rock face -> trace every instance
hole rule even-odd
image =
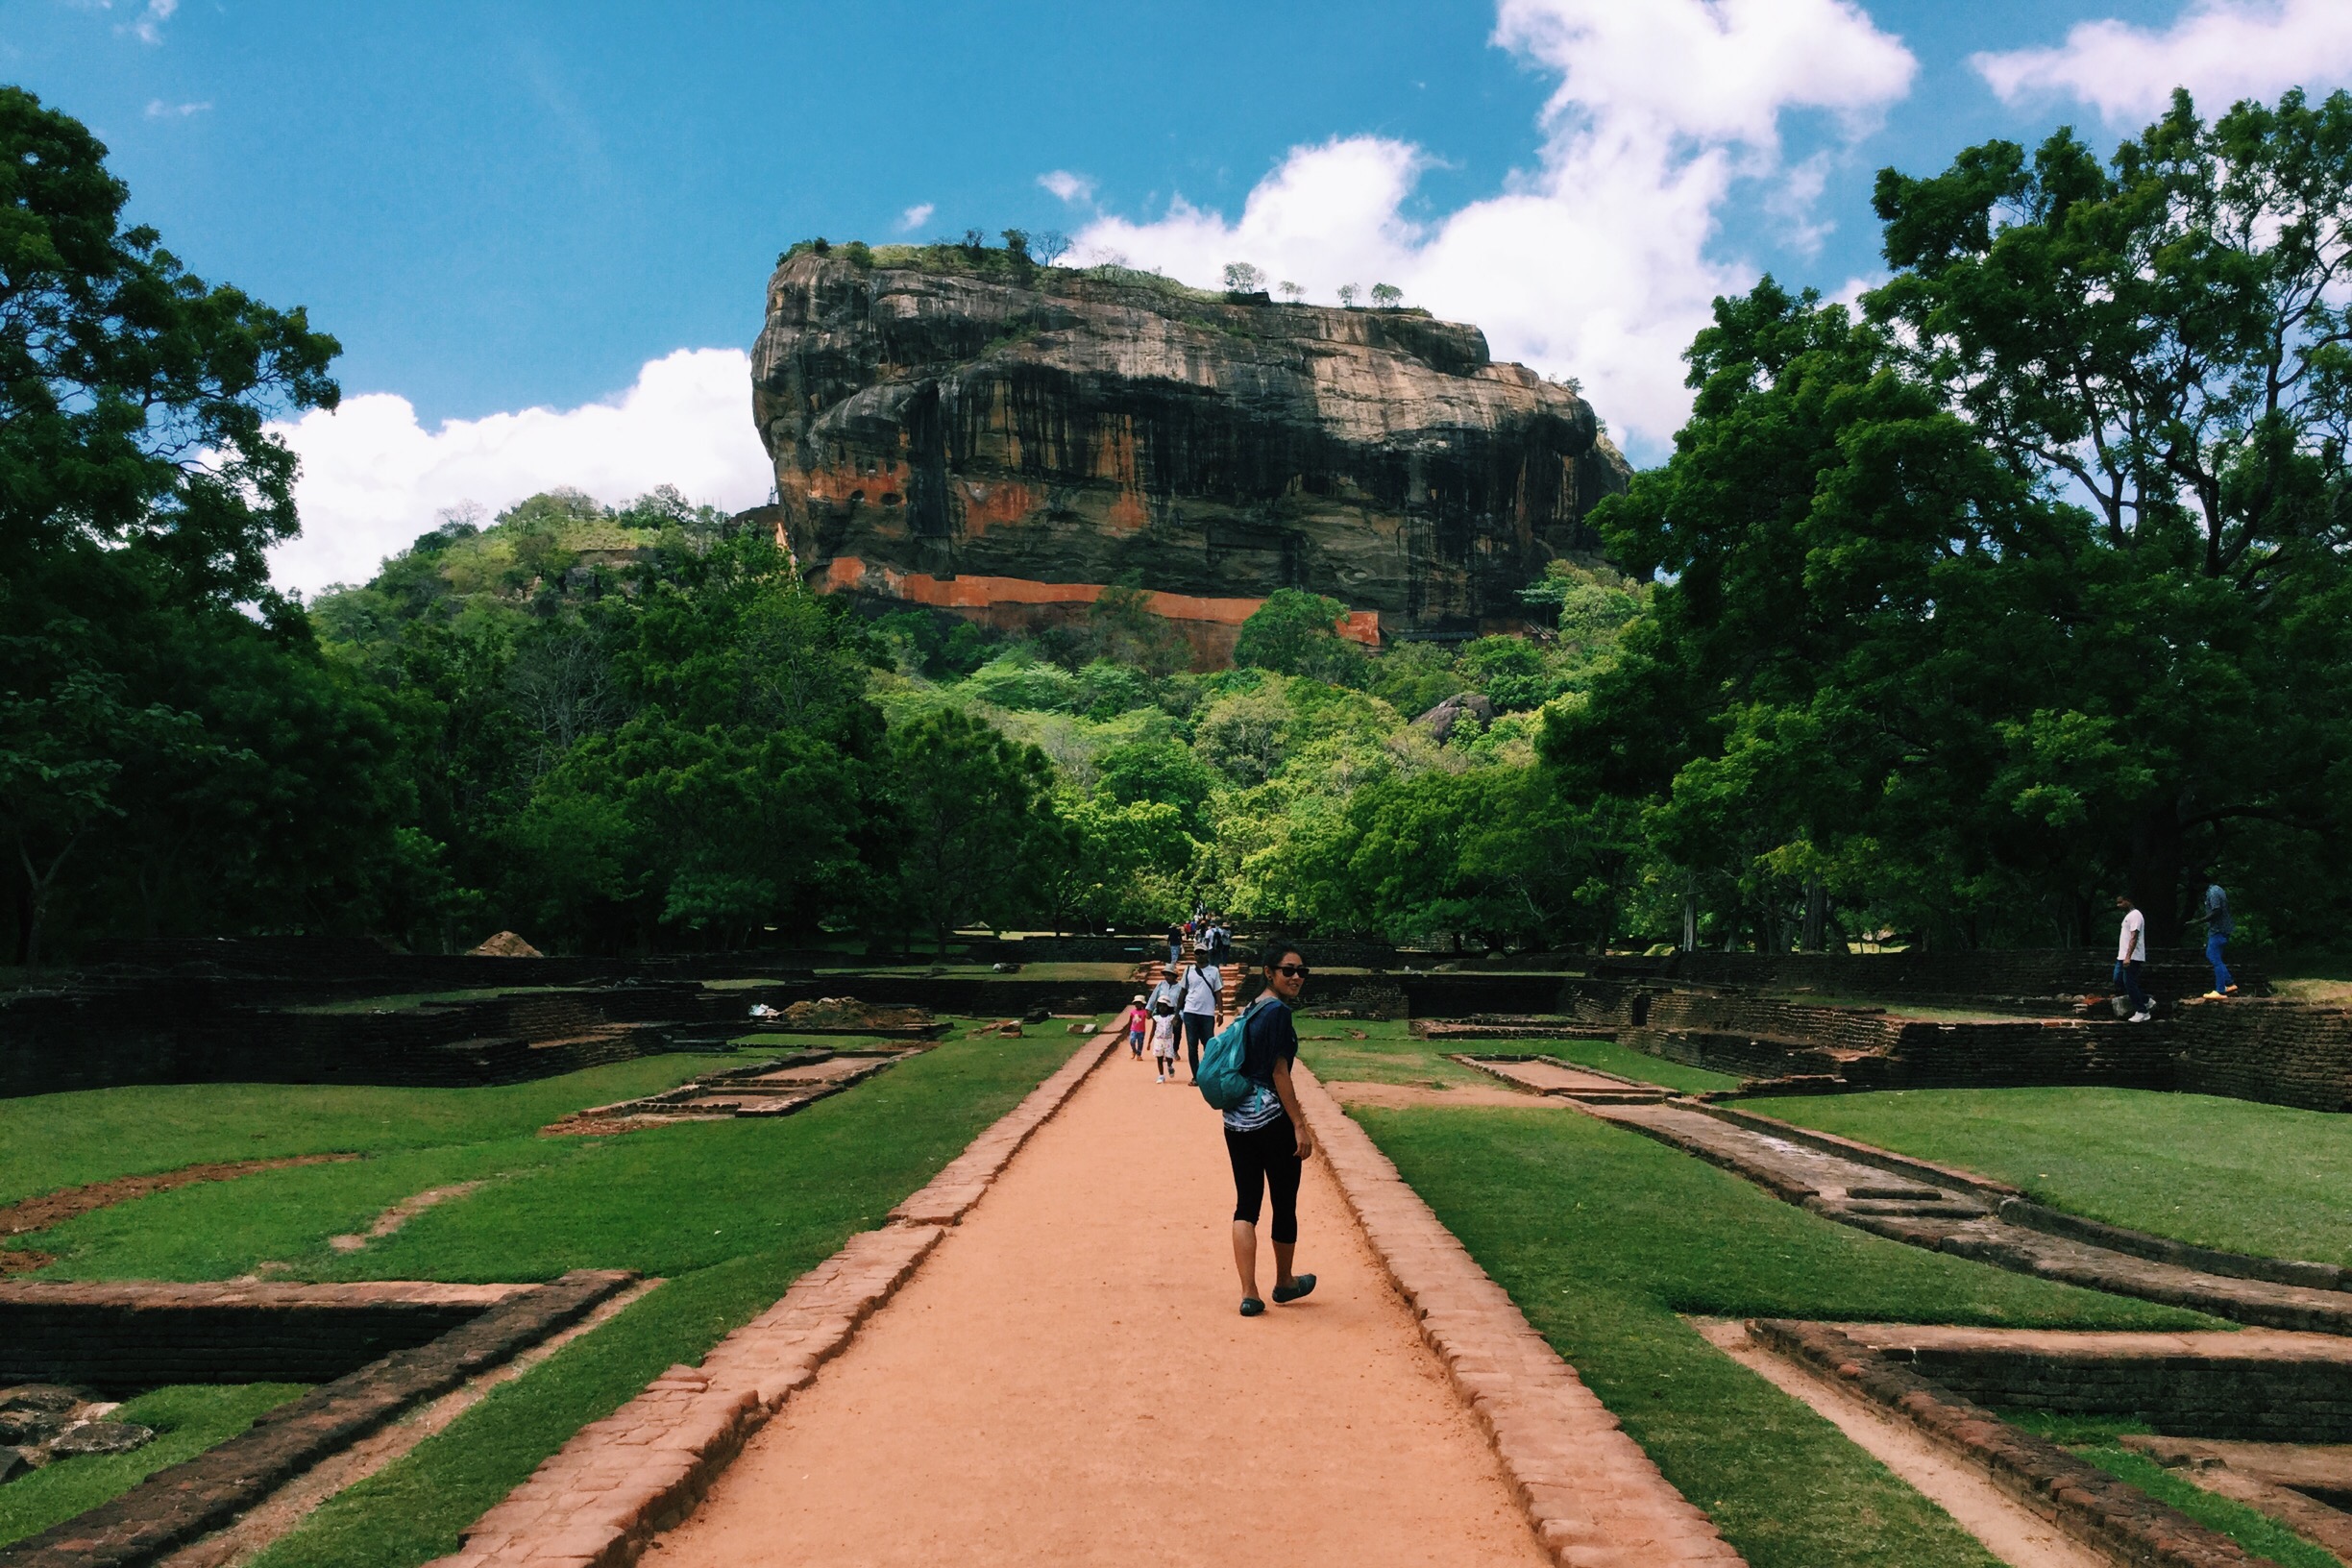
[[[1003,264],[991,276],[935,266],[869,266],[802,251],[774,273],[753,365],[755,418],[776,468],[779,502],[768,511],[814,584],[828,591],[946,608],[1003,626],[1080,614],[1103,586],[1133,574],[1208,662],[1222,662],[1241,620],[1276,588],[1300,587],[1345,602],[1350,635],[1468,635],[1527,625],[1517,594],[1556,556],[1598,552],[1584,515],[1629,478],[1584,400],[1520,365],[1493,363],[1481,331],[1412,311],[1324,308],[1202,293],[1125,269],[1072,270]]]

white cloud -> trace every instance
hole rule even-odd
[[[349,397],[335,412],[315,411],[272,427],[303,459],[296,491],[304,533],[272,551],[273,576],[279,586],[313,593],[333,582],[366,580],[384,558],[434,526],[441,511],[471,502],[490,513],[557,485],[579,488],[613,505],[663,484],[674,484],[693,501],[737,509],[765,502],[773,474],[749,416],[749,358],[738,350],[681,350],[643,365],[633,386],[613,400],[561,411],[541,407],[422,429],[407,399],[386,392]]]
[[[901,233],[908,233],[919,228],[930,220],[936,208],[934,204],[926,202],[910,207],[904,210],[896,226]]]
[[[1441,316],[1479,323],[1499,355],[1580,378],[1604,417],[1639,438],[1662,441],[1688,412],[1680,353],[1708,318],[1712,298],[1752,285],[1753,268],[1709,256],[1720,208],[1740,179],[1774,182],[1768,205],[1804,247],[1822,234],[1807,219],[1827,165],[1813,159],[1783,167],[1779,117],[1791,109],[1825,111],[1856,137],[1910,87],[1917,61],[1849,0],[1502,0],[1494,40],[1559,75],[1543,115],[1536,167],[1514,175],[1502,193],[1421,224],[1404,209],[1430,155],[1410,143],[1361,135],[1296,148],[1249,194],[1236,222],[1178,200],[1155,222],[1101,218],[1076,236],[1092,255],[1119,254],[1198,284],[1214,286],[1226,261],[1248,261],[1330,300],[1341,283],[1391,282]]]
[[[161,26],[173,16],[179,7],[179,0],[149,0],[138,18],[116,29],[117,33],[127,33],[149,45],[159,45],[162,42]]]
[[[214,105],[209,101],[194,102],[172,105],[158,98],[149,102],[145,110],[146,117],[152,119],[185,117],[211,110]]]
[[[1095,182],[1090,178],[1062,169],[1055,169],[1038,177],[1037,184],[1066,204],[1075,205],[1090,200],[1096,187]]]
[[[2109,120],[2152,119],[2164,110],[2175,86],[2186,86],[2208,111],[2246,97],[2270,99],[2291,86],[2321,90],[2352,81],[2352,7],[2340,0],[2196,0],[2164,32],[2139,28],[2113,18],[2076,24],[2057,47],[1977,54],[1971,61],[2004,102],[2015,104],[2051,96],[2070,97],[2096,108]]]

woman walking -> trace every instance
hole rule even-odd
[[[1286,1305],[1312,1292],[1316,1276],[1293,1272],[1297,1232],[1296,1202],[1303,1164],[1313,1152],[1313,1143],[1293,1089],[1291,1071],[1298,1044],[1290,1011],[1296,1006],[1310,969],[1296,947],[1278,945],[1265,951],[1266,995],[1254,1002],[1244,1020],[1242,1074],[1253,1087],[1240,1104],[1223,1113],[1224,1134],[1236,1185],[1237,1201],[1232,1227],[1234,1254],[1242,1290],[1241,1316],[1259,1316],[1266,1308],[1259,1293],[1257,1228],[1264,1197],[1272,1199],[1271,1236],[1277,1271],[1272,1300]]]

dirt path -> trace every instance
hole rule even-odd
[[[1238,1316],[1227,1235],[1232,1188],[1214,1117],[1188,1087],[1160,1085],[1120,1048],[1077,1091],[899,1293],[728,1468],[696,1515],[659,1544],[661,1564],[1224,1564],[1252,1559],[1294,1565],[1542,1564],[1546,1561],[1492,1455],[1384,1279],[1319,1161],[1311,1164],[1302,1197],[1301,1265],[1321,1278],[1314,1297],[1250,1321]]]

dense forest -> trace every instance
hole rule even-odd
[[[2106,899],[2128,891],[2167,932],[2208,870],[2233,887],[2247,940],[2340,945],[2352,779],[2352,594],[2345,444],[2352,419],[2352,98],[2242,105],[2209,124],[2186,101],[2105,160],[2066,131],[2034,149],[1988,142],[1931,179],[1880,176],[1888,282],[1850,308],[1764,281],[1718,308],[1688,355],[1697,406],[1671,457],[1596,513],[1607,560],[1558,562],[1523,591],[1535,635],[1364,649],[1335,634],[1338,602],[1286,590],[1243,626],[1235,669],[1200,674],[1136,583],[1115,585],[1079,620],[1016,638],[920,610],[866,620],[804,587],[771,537],[664,490],[617,508],[561,490],[427,532],[368,581],[299,604],[268,584],[263,551],[295,529],[292,459],[265,421],[335,402],[334,344],[304,317],[192,278],[154,233],[121,224],[126,192],[80,124],[0,89],[0,837],[12,885],[0,926],[18,965],[74,959],[112,937],[295,931],[376,934],[424,951],[461,948],[504,926],[550,950],[624,952],[860,940],[920,950],[967,925],[1133,929],[1203,900],[1259,927],[1550,949],[1608,945],[2076,944],[2098,940]]]

